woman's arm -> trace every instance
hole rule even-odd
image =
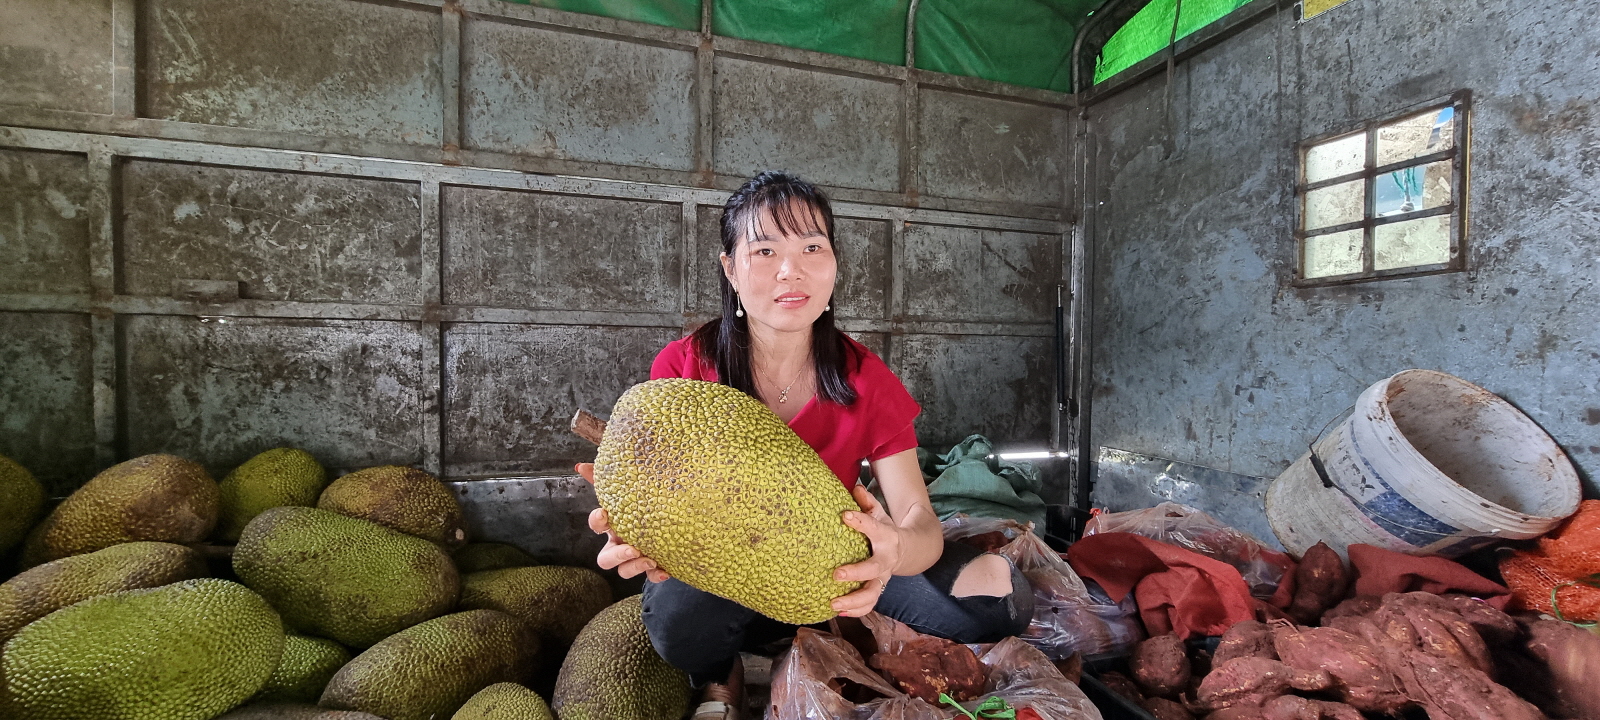
[[[858,484],[852,492],[862,512],[844,512],[844,524],[865,534],[871,543],[872,556],[863,562],[840,567],[835,572],[835,580],[864,582],[862,587],[833,601],[833,608],[846,616],[860,616],[870,612],[875,605],[887,580],[894,575],[916,575],[931,567],[942,554],[943,544],[942,528],[932,508],[913,448],[871,463],[889,510],[885,510],[872,495]]]

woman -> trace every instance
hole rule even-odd
[[[722,382],[761,400],[812,446],[851,492],[862,511],[843,513],[842,522],[868,537],[873,554],[865,561],[837,568],[835,579],[863,583],[859,589],[833,600],[833,610],[856,618],[876,610],[923,632],[963,642],[988,642],[1024,631],[1032,614],[1032,595],[1025,580],[1005,558],[944,540],[916,459],[917,438],[911,422],[921,409],[881,359],[836,328],[830,304],[838,268],[833,246],[834,220],[828,200],[817,189],[791,175],[768,171],[746,182],[726,203],[721,224],[722,316],[663,349],[653,363],[651,379],[677,377]],[[612,534],[603,508],[590,515],[590,528],[609,537],[597,563],[628,578],[645,573],[644,620],[657,652],[707,691],[695,718],[735,718],[742,681],[738,652],[792,635],[795,629],[669,577],[655,562]],[[888,508],[857,483],[862,459],[868,461]],[[582,464],[577,470],[592,481],[592,464]]]

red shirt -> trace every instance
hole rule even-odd
[[[860,362],[851,362],[847,379],[858,395],[855,403],[846,407],[815,395],[788,424],[795,433],[817,451],[821,458],[848,489],[853,488],[860,475],[862,460],[878,460],[918,446],[913,422],[921,409],[899,379],[876,354],[847,336],[846,341],[857,353]],[[670,343],[656,356],[651,369],[651,379],[682,378],[716,382],[718,377],[715,367],[705,362],[691,346],[691,337],[686,337]]]

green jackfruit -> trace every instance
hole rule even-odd
[[[426,539],[450,548],[458,547],[465,542],[464,520],[459,504],[451,491],[432,475],[422,470],[399,466],[383,466],[366,469],[340,477],[323,490],[317,507],[351,517],[366,519],[392,529]]]
[[[860,508],[820,457],[765,405],[737,389],[715,383],[683,379],[661,379],[635,385],[617,400],[595,462],[595,491],[615,533],[681,581],[789,624],[813,624],[835,616],[830,601],[857,588],[861,583],[834,581],[835,568],[867,559],[870,550],[865,536],[843,524],[840,514]]]
[[[374,645],[344,666],[330,681],[318,704],[329,709],[361,710],[394,720],[429,720],[448,717],[476,693],[491,684],[526,680],[534,672],[533,659],[538,651],[538,636],[523,621],[494,610],[472,610],[432,619],[402,631]]]
[[[517,547],[500,543],[467,543],[451,556],[458,569],[463,575],[481,571],[517,567],[539,566],[539,562]]]
[[[120,544],[90,553],[63,558],[28,570],[0,585],[0,645],[30,623],[57,610],[89,598],[121,591],[157,587],[181,581],[203,577],[207,574],[207,563],[198,552],[185,546],[166,543],[140,541]]]
[[[488,687],[476,694],[452,716],[451,720],[556,720],[545,702],[536,692],[514,683],[497,683]]]
[[[219,487],[199,464],[175,456],[158,454],[128,460],[102,471],[58,505],[28,538],[23,557],[25,568],[64,557],[87,553],[121,543],[143,540],[176,543],[195,543],[207,537],[216,524],[220,495]]]
[[[611,590],[604,578],[594,571],[583,568],[555,566],[542,566],[484,571],[463,576],[460,608],[465,609],[495,609],[522,619],[535,628],[547,646],[558,648],[568,646],[591,618],[613,602]]]
[[[286,637],[283,651],[278,666],[267,683],[253,699],[256,702],[293,702],[314,703],[319,699],[329,680],[352,657],[345,648],[330,640],[291,634]]]
[[[216,720],[386,720],[366,712],[327,710],[313,705],[300,703],[253,703],[216,718]]]
[[[326,472],[314,457],[305,451],[292,448],[277,448],[260,453],[234,469],[219,483],[221,499],[217,538],[224,542],[236,542],[244,527],[261,512],[274,507],[289,506],[315,507],[320,495],[327,484]]]
[[[352,648],[365,648],[405,628],[448,611],[457,601],[460,578],[445,552],[433,543],[370,522],[315,508],[279,507],[262,512],[244,530],[233,553],[233,569],[242,582],[269,600],[293,630],[332,639]]]
[[[665,661],[654,650],[642,619],[642,596],[636,595],[617,602],[594,617],[578,636],[561,667],[550,704],[561,720],[678,720],[687,712],[690,695],[688,676]]]
[[[0,456],[0,556],[22,541],[42,511],[46,497],[42,486],[26,468],[4,456]]]
[[[253,696],[271,676],[283,647],[284,635],[278,616],[262,598],[237,583],[215,579],[197,579],[155,588],[114,593],[85,600],[30,624],[7,643],[0,664],[5,685],[0,690],[0,716],[20,720],[209,720]]]

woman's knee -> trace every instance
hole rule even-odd
[[[978,596],[1005,597],[1013,592],[1012,569],[1010,562],[1002,556],[990,553],[986,553],[974,559],[962,568],[951,588],[951,595],[956,598]]]
[[[643,601],[643,621],[654,649],[668,663],[681,670],[695,674],[725,666],[729,657],[736,656],[743,639],[744,627],[750,620],[749,613],[735,603],[696,589],[674,579],[660,583],[648,584]]]

